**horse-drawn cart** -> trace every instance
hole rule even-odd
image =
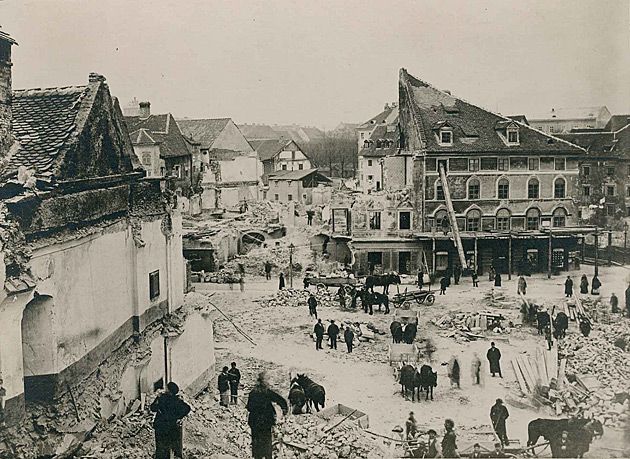
[[[398,374],[403,365],[408,364],[416,366],[419,359],[419,350],[415,344],[393,343],[389,345],[389,363],[393,370],[395,379],[398,380]]]
[[[333,277],[319,277],[311,276],[304,279],[305,286],[315,285],[318,290],[326,290],[330,287],[338,287],[343,286],[347,294],[349,294],[356,288],[358,284],[358,280],[355,278],[343,277],[339,276]]]
[[[394,314],[394,321],[400,322],[403,326],[409,323],[414,323],[419,324],[418,312],[414,310],[408,309],[397,309]]]
[[[405,307],[409,305],[410,302],[414,301],[418,304],[423,304],[432,305],[435,301],[435,295],[433,292],[425,290],[417,290],[409,291],[408,292],[406,288],[404,292],[393,295],[392,300],[396,308]]]

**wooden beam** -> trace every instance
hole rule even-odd
[[[515,359],[512,359],[511,362],[514,373],[517,381],[519,385],[520,389],[523,394],[527,394],[529,391],[527,390],[527,386],[524,379],[517,362]]]

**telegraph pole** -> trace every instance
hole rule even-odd
[[[610,227],[608,229],[608,242],[607,240],[608,245],[607,247],[608,265],[609,267],[612,266],[612,231]]]
[[[595,256],[594,275],[598,277],[598,272],[599,244],[599,237],[598,229],[596,226],[595,235]]]
[[[289,284],[290,288],[293,288],[293,252],[295,247],[293,243],[292,242],[289,246]]]

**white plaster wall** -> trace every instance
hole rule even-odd
[[[221,161],[219,162],[221,170],[221,179],[222,183],[244,181],[258,181],[262,167],[256,155],[252,155],[236,157],[233,161]]]

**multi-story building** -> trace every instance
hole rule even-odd
[[[381,158],[384,190],[359,199],[352,207],[352,242],[357,270],[365,273],[376,269],[413,272],[420,267],[437,274],[460,264],[476,268],[481,274],[492,266],[498,271],[506,273],[568,269],[577,253],[580,233],[592,230],[578,227],[578,210],[573,198],[578,192],[579,161],[586,155],[582,148],[533,128],[522,122],[498,115],[466,102],[411,76],[404,69],[400,72],[397,138]],[[374,144],[366,143],[365,154],[375,150],[373,135]]]
[[[278,171],[299,171],[312,169],[312,164],[309,158],[295,141],[291,140],[261,140],[251,142],[252,146],[256,151],[259,158],[263,165],[263,183],[268,184],[269,175]]]
[[[529,124],[536,129],[551,134],[566,133],[574,129],[603,129],[611,117],[611,114],[606,106],[599,106],[597,107],[565,108],[553,108],[547,112],[528,116]]]
[[[583,148],[587,152],[580,162],[579,186],[574,196],[579,203],[579,216],[583,222],[600,226],[614,226],[623,224],[623,217],[630,216],[630,115],[613,115],[604,129],[575,129],[568,133],[558,134],[559,137]]]

